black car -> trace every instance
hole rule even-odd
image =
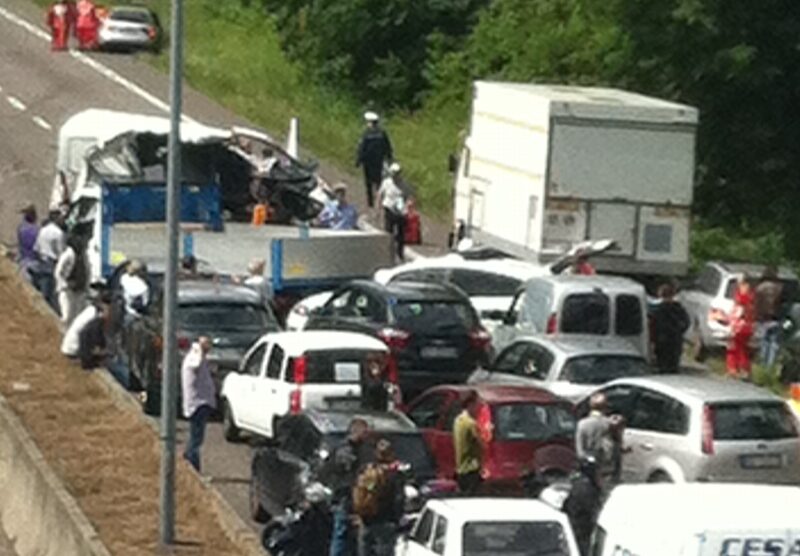
[[[447,383],[462,383],[478,365],[487,362],[491,348],[491,336],[482,328],[477,315],[467,296],[455,287],[443,284],[404,281],[382,285],[369,281],[353,281],[338,290],[325,305],[310,318],[305,329],[336,329],[366,333],[382,339],[391,349],[397,367],[399,384],[405,398],[409,399],[432,386]]]
[[[271,516],[281,516],[287,508],[294,508],[303,499],[305,487],[314,482],[326,483],[320,472],[335,448],[345,441],[347,430],[352,419],[357,416],[364,419],[370,424],[370,436],[364,448],[367,461],[374,451],[373,445],[379,439],[386,439],[391,442],[398,460],[410,466],[410,475],[414,484],[423,486],[427,483],[432,484],[436,476],[435,463],[419,430],[405,415],[395,412],[354,412],[345,410],[309,411],[283,418],[278,427],[275,446],[257,448],[253,455],[250,489],[250,508],[252,518],[259,522],[267,522]]]
[[[183,356],[197,337],[204,335],[211,337],[213,346],[209,356],[212,367],[212,373],[218,392],[225,374],[237,369],[241,359],[251,344],[266,333],[280,330],[277,320],[269,307],[259,293],[245,286],[208,280],[180,280],[178,288],[176,323],[179,354]],[[157,413],[160,407],[162,361],[163,291],[157,290],[144,315],[137,318],[127,319],[123,329],[123,349],[130,375],[130,388],[145,391],[145,410],[149,413]]]

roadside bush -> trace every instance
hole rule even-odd
[[[720,260],[730,262],[744,262],[760,264],[779,264],[784,262],[786,252],[783,235],[778,231],[759,233],[745,228],[735,231],[720,227],[705,227],[702,222],[695,222],[692,230],[691,245],[692,267],[696,269],[701,267],[708,260]]]

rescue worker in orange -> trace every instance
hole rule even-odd
[[[734,298],[734,307],[732,311],[730,322],[731,333],[726,352],[726,362],[727,372],[729,376],[741,378],[746,380],[750,378],[751,366],[749,343],[753,333],[755,312],[755,294],[745,275],[739,279]]]
[[[97,36],[99,25],[99,20],[96,11],[96,7],[91,0],[79,0],[77,4],[76,36],[81,50],[88,50],[97,47]]]
[[[48,10],[46,19],[46,23],[51,32],[51,51],[62,51],[67,49],[70,31],[73,21],[72,13],[69,5],[66,0],[60,0],[53,4]]]

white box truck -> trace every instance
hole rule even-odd
[[[593,260],[599,271],[636,275],[684,275],[689,265],[690,208],[692,203],[695,165],[695,135],[699,112],[692,107],[613,89],[505,83],[480,81],[475,83],[471,123],[456,177],[454,216],[474,242],[518,257],[544,263],[559,256],[575,243],[591,239],[614,238],[615,248]]]

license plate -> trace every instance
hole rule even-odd
[[[360,363],[343,363],[335,363],[334,368],[334,378],[337,383],[356,383],[360,381]]]
[[[753,455],[745,455],[740,457],[740,463],[742,468],[747,469],[774,469],[782,467],[782,457],[778,454],[757,454]]]
[[[450,358],[456,358],[458,354],[456,347],[446,347],[432,346],[428,347],[422,348],[420,353],[423,358],[435,359]]]

